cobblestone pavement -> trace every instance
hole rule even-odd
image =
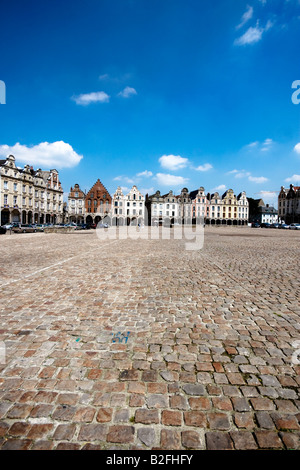
[[[0,321],[0,360],[0,449],[169,449],[299,449],[300,391],[300,321],[299,255],[300,233],[295,231],[238,227],[206,227],[204,249],[186,252],[184,240],[115,240],[99,241],[94,231],[65,234],[18,234],[1,236]],[[127,341],[118,342],[115,335],[119,332],[127,334]]]

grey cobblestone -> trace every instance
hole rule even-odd
[[[1,235],[1,279],[0,340],[5,346],[5,363],[0,365],[0,449],[183,449],[299,449],[300,389],[300,365],[292,361],[294,342],[300,340],[299,277],[299,233],[295,231],[271,230],[255,230],[245,227],[205,227],[205,244],[201,251],[186,251],[184,240],[121,240],[99,241],[94,231],[63,234]],[[126,342],[113,342],[113,337],[119,333],[130,332]]]

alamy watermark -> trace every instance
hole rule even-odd
[[[294,348],[298,348],[293,352],[292,357],[292,363],[295,365],[299,365],[300,363],[300,341],[298,340],[294,342],[293,341],[292,345]]]
[[[292,88],[297,90],[292,94],[291,101],[292,99],[293,104],[297,104],[296,105],[300,103],[300,80],[295,80],[292,84]]]
[[[0,80],[0,104],[6,104],[6,86],[4,81]]]
[[[0,365],[6,364],[6,350],[5,343],[2,341],[0,341]]]
[[[185,250],[190,251],[201,250],[204,245],[204,222],[203,218],[197,218],[192,225],[190,219],[186,218],[182,219],[175,223],[171,222],[169,217],[163,217],[156,223],[152,221],[151,225],[138,224],[134,221],[135,225],[114,225],[110,226],[110,217],[106,216],[97,226],[96,231],[97,236],[101,241],[108,240],[123,240],[128,239],[135,240],[139,239],[164,240],[170,240],[172,239],[185,241]],[[106,223],[109,228],[104,228]],[[147,210],[145,210],[145,215],[147,214]]]

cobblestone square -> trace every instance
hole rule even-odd
[[[1,234],[0,328],[0,449],[30,449],[182,450],[229,449],[243,450],[270,449],[299,449],[300,421],[300,316],[299,259],[300,233],[296,230],[258,229],[246,227],[205,227],[204,249],[187,251],[184,239],[152,239],[99,240],[95,230],[66,233]]]

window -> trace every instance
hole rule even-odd
[[[13,199],[13,204],[16,205],[17,205],[17,196],[14,196]]]
[[[4,181],[4,189],[7,190],[8,188],[8,181]]]
[[[78,194],[79,196],[78,192],[75,192],[75,197],[78,198]]]
[[[6,193],[4,196],[4,204],[7,205],[8,203],[8,196]]]
[[[17,191],[17,183],[14,183],[14,191]]]

